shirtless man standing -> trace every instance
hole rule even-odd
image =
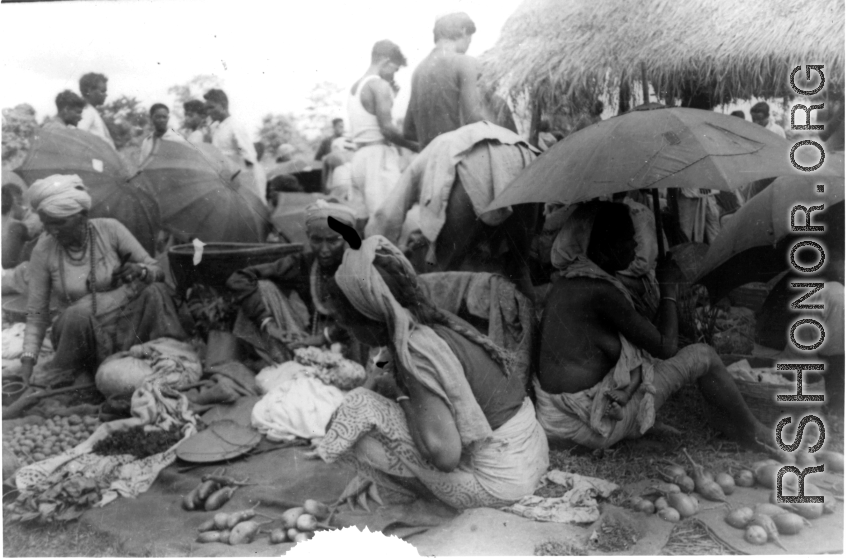
[[[399,146],[418,152],[418,142],[405,139],[401,131],[393,124],[391,112],[394,100],[394,76],[399,68],[406,65],[406,60],[397,44],[387,40],[376,42],[372,50],[370,66],[363,76],[351,87],[348,102],[348,113],[352,135],[352,140],[357,149],[352,161],[352,185],[349,202],[356,213],[357,222],[363,227],[363,223],[374,215],[395,185],[401,174]]]
[[[472,57],[465,54],[469,48],[473,34],[476,30],[474,23],[466,13],[454,13],[443,16],[436,21],[434,29],[435,48],[419,65],[413,73],[411,95],[404,124],[404,134],[407,139],[418,141],[422,150],[438,135],[455,130],[465,125],[484,120],[485,116],[478,81],[480,70],[478,62]]]
[[[773,442],[773,431],[756,420],[715,351],[703,343],[678,349],[676,300],[683,274],[671,260],[664,260],[657,269],[661,300],[655,325],[636,311],[626,290],[614,276],[616,272],[626,269],[635,257],[634,228],[626,205],[607,202],[594,202],[578,207],[568,220],[554,243],[551,256],[562,275],[552,288],[545,305],[541,328],[538,377],[534,378],[538,418],[551,440],[576,444],[592,448],[606,448],[625,438],[639,437],[653,425],[656,410],[676,391],[686,383],[695,380],[706,400],[716,411],[717,427],[726,435],[743,443],[769,447]]]

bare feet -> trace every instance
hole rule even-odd
[[[624,409],[623,409],[629,400],[629,396],[625,390],[618,389],[608,392],[606,395],[609,401],[606,411],[606,416],[615,421],[623,420],[624,416]]]

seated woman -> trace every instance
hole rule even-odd
[[[133,345],[161,337],[183,340],[187,337],[180,322],[170,294],[162,282],[164,275],[157,263],[122,224],[113,219],[88,219],[91,198],[77,175],[54,175],[33,183],[28,192],[33,209],[38,213],[47,233],[39,239],[30,259],[28,306],[21,374],[26,381],[30,380],[45,333],[50,324],[49,304],[52,294],[58,294],[61,313],[53,324],[52,339],[55,355],[52,361],[39,371],[39,385],[51,384],[85,372],[94,372],[102,360],[116,352],[129,349]]]
[[[308,346],[327,346],[337,342],[346,345],[347,358],[362,363],[362,356],[343,328],[338,327],[323,302],[326,284],[340,264],[346,245],[344,239],[327,225],[327,218],[331,216],[347,224],[354,225],[355,219],[352,209],[333,201],[320,200],[306,208],[305,220],[311,251],[284,257],[272,263],[252,266],[233,273],[227,281],[227,287],[235,293],[244,315],[253,326],[236,323],[236,334],[252,343],[259,351],[267,354],[270,360],[277,362],[290,361],[292,349]],[[251,335],[250,327],[262,332]]]
[[[315,453],[328,463],[339,461],[354,464],[359,473],[341,498],[356,497],[366,506],[368,494],[379,503],[386,497],[396,500],[433,496],[456,509],[508,505],[532,493],[548,466],[548,446],[518,373],[511,373],[506,352],[455,317],[438,310],[422,293],[412,266],[399,250],[383,236],[372,236],[361,242],[350,227],[340,225],[351,246],[328,288],[329,302],[340,323],[365,345],[387,347],[399,396],[393,401],[363,387],[350,392],[335,413]]]
[[[625,438],[637,438],[654,425],[655,410],[687,382],[695,381],[706,400],[716,409],[715,417],[722,432],[733,439],[771,449],[774,434],[754,417],[715,351],[705,344],[691,345],[678,350],[676,299],[682,273],[671,260],[665,259],[657,269],[661,298],[655,326],[635,310],[630,294],[614,274],[628,267],[635,255],[634,228],[627,205],[610,202],[591,202],[578,207],[560,232],[552,249],[560,263],[561,276],[547,297],[543,313],[538,356],[538,377],[533,379],[537,399],[538,417],[550,440],[594,448],[606,448]]]

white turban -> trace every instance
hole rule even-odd
[[[51,217],[58,218],[68,217],[91,208],[92,200],[79,176],[75,175],[54,175],[35,181],[26,192],[33,210],[37,212],[42,212]]]
[[[327,218],[331,216],[343,223],[355,228],[356,224],[355,214],[352,208],[343,204],[320,199],[306,207],[305,212],[305,221],[307,229],[316,224],[327,226]]]

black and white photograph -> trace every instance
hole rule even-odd
[[[429,0],[238,0],[0,1],[0,107],[2,111],[2,556],[341,556],[802,555],[844,553],[845,4],[843,0]]]

